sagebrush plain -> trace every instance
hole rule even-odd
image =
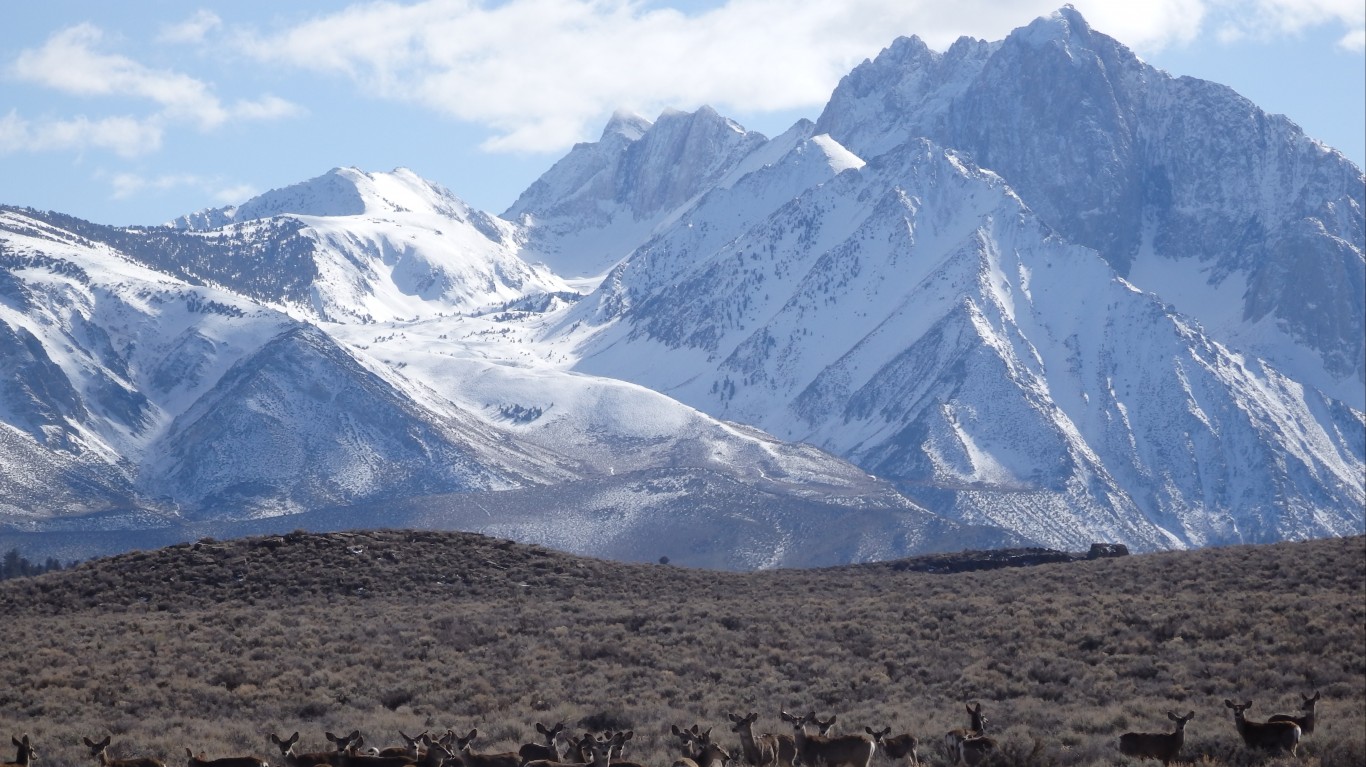
[[[757,732],[787,732],[779,710],[837,715],[839,733],[886,727],[919,736],[922,764],[948,764],[937,746],[946,730],[967,725],[966,702],[982,703],[1003,764],[1133,765],[1115,746],[1123,731],[1170,731],[1167,712],[1193,713],[1180,759],[1199,765],[1301,765],[1331,767],[1366,764],[1366,537],[1155,554],[954,574],[918,573],[901,561],[823,569],[732,573],[599,561],[465,533],[373,531],[199,542],[91,561],[63,571],[1,583],[0,735],[29,733],[38,747],[35,767],[89,767],[96,762],[80,740],[112,735],[111,756],[155,756],[181,766],[187,747],[212,757],[254,753],[280,763],[268,736],[301,732],[301,750],[323,750],[325,731],[362,730],[370,744],[391,745],[405,732],[479,729],[478,751],[506,751],[536,739],[535,723],[567,722],[570,731],[634,729],[631,760],[667,767],[678,754],[669,726],[699,724],[740,757],[726,714],[758,712]],[[1244,749],[1223,700],[1254,701],[1249,718],[1297,712],[1302,695],[1320,692],[1317,727],[1294,758]]]

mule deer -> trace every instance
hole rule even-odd
[[[269,767],[268,761],[253,756],[231,757],[225,757],[211,760],[205,758],[203,753],[196,757],[192,751],[187,746],[187,767]]]
[[[827,736],[807,735],[806,726],[815,720],[814,711],[802,716],[779,712],[782,719],[792,725],[796,756],[795,764],[804,767],[868,767],[876,747],[874,740],[866,735]]]
[[[1298,724],[1290,721],[1256,722],[1246,720],[1244,712],[1253,705],[1251,701],[1240,705],[1226,699],[1225,706],[1232,709],[1237,730],[1247,746],[1270,750],[1285,750],[1292,756],[1297,756],[1297,748],[1301,735],[1301,730]]]
[[[336,766],[340,759],[340,751],[316,752],[299,754],[294,749],[299,740],[299,734],[296,730],[289,739],[283,740],[273,733],[269,737],[271,743],[277,746],[281,752],[282,759],[286,767],[319,767],[323,765]],[[337,743],[331,733],[326,733],[330,740]],[[349,740],[342,739],[342,749]]]
[[[426,734],[425,732],[416,737],[409,737],[401,731],[397,732],[406,744],[402,746],[391,746],[379,750],[377,755],[383,757],[405,757],[415,762],[420,760],[423,751],[419,748],[422,735]]]
[[[1185,725],[1195,716],[1192,710],[1183,718],[1169,711],[1167,717],[1176,723],[1176,731],[1169,733],[1145,733],[1129,732],[1121,735],[1118,743],[1120,752],[1126,755],[1160,760],[1165,767],[1176,759],[1183,745]]]
[[[416,761],[406,756],[380,756],[377,750],[372,750],[368,753],[364,752],[364,739],[357,729],[343,739],[326,732],[326,737],[340,748],[334,767],[411,767]]]
[[[17,749],[17,754],[14,762],[6,763],[0,766],[1,767],[30,767],[34,759],[37,755],[36,749],[28,734],[24,734],[21,739],[12,737],[12,741]]]
[[[984,735],[967,738],[959,742],[956,757],[957,763],[975,767],[980,764],[992,753],[996,750],[998,745],[995,740]]]
[[[743,717],[730,713],[726,714],[732,724],[732,731],[739,735],[744,759],[753,767],[793,767],[796,756],[795,740],[790,736],[766,733],[756,736],[753,731],[753,725],[757,718],[757,713],[752,712]]]
[[[489,753],[476,753],[471,750],[471,745],[478,736],[479,732],[476,727],[470,731],[467,736],[459,739],[457,748],[452,750],[454,758],[468,767],[521,767],[522,759],[519,753],[515,752]]]
[[[1310,735],[1314,731],[1316,716],[1316,705],[1320,698],[1320,693],[1316,690],[1312,697],[1301,695],[1303,702],[1301,707],[1302,715],[1297,717],[1296,716],[1280,714],[1271,716],[1267,722],[1289,721],[1296,724],[1300,727],[1302,735]]]
[[[605,739],[594,738],[590,733],[585,733],[582,738],[575,739],[576,746],[582,749],[590,756],[586,764],[592,767],[609,767],[613,745]],[[534,760],[527,763],[524,767],[584,767],[584,763],[575,763],[544,760]]]
[[[968,728],[959,728],[949,731],[944,738],[944,746],[945,754],[952,763],[957,763],[959,759],[959,744],[966,739],[985,735],[987,719],[983,713],[981,703],[979,702],[974,705],[965,704],[965,708],[970,718],[970,724]]]
[[[535,728],[544,738],[544,744],[538,743],[526,743],[518,751],[523,763],[536,760],[560,761],[563,757],[558,746],[559,736],[565,728],[565,722],[560,722],[550,729],[543,724],[537,721]]]
[[[872,736],[876,745],[882,748],[882,752],[893,762],[909,757],[909,763],[915,767],[919,766],[918,753],[918,739],[909,733],[888,737],[892,727],[889,726],[880,731],[875,731],[870,727],[865,727],[865,732]]]
[[[116,759],[109,757],[107,749],[111,741],[111,736],[107,736],[102,741],[97,743],[88,738],[83,738],[84,744],[91,749],[91,754],[102,767],[167,767],[161,760],[149,757],[144,757],[121,759]]]

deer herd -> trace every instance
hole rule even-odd
[[[624,750],[634,735],[633,731],[568,734],[564,722],[551,727],[535,724],[542,741],[525,744],[517,752],[479,753],[471,748],[480,731],[473,729],[463,736],[451,730],[435,739],[425,732],[415,737],[399,732],[404,744],[380,749],[366,745],[359,730],[346,735],[324,734],[333,747],[328,751],[297,753],[298,731],[285,740],[271,733],[269,741],[279,749],[284,767],[643,767],[624,758]],[[790,733],[754,733],[758,714],[728,714],[732,732],[739,736],[739,757],[750,767],[868,767],[879,747],[890,760],[919,766],[918,739],[910,734],[891,735],[891,727],[847,735],[831,734],[837,717],[821,720],[812,712],[800,716],[782,710],[781,719],[790,726]],[[1264,722],[1248,721],[1244,714],[1253,704],[1223,701],[1232,711],[1236,730],[1248,747],[1284,752],[1296,757],[1300,738],[1315,731],[1315,707],[1321,696],[1317,693],[1303,697],[1300,715],[1277,715]],[[965,705],[970,726],[946,732],[940,745],[947,763],[972,767],[989,764],[999,745],[987,733],[987,721],[980,703]],[[1120,736],[1117,747],[1123,755],[1160,760],[1164,766],[1176,760],[1183,745],[1186,725],[1195,717],[1193,711],[1183,716],[1167,713],[1176,726],[1173,732],[1129,732]],[[730,751],[712,740],[711,730],[695,725],[687,729],[671,726],[680,754],[669,767],[741,767]],[[109,756],[110,736],[100,741],[82,739],[99,767],[167,767],[163,761],[151,757],[116,759]],[[267,760],[252,756],[208,759],[186,747],[187,767],[269,767]],[[11,739],[18,750],[15,760],[0,767],[33,767],[37,751],[29,735]]]

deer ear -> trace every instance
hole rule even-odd
[[[1193,710],[1189,712],[1185,718],[1188,721],[1193,720],[1194,716],[1195,716],[1195,712]]]
[[[1234,708],[1235,704],[1230,700],[1229,699],[1225,699],[1224,703],[1225,703],[1226,707],[1230,708]]]

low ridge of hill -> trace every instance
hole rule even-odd
[[[1121,732],[1168,730],[1167,711],[1194,712],[1182,758],[1206,765],[1360,765],[1366,753],[1366,537],[1145,554],[952,573],[943,568],[1035,561],[1047,551],[977,552],[827,568],[737,573],[591,559],[473,534],[387,530],[201,541],[79,563],[70,569],[0,583],[0,615],[12,629],[0,649],[0,731],[32,735],[47,767],[78,767],[91,761],[77,739],[112,734],[114,754],[181,759],[186,747],[215,756],[253,752],[276,758],[267,736],[301,732],[303,749],[323,748],[322,732],[361,730],[372,744],[389,745],[396,733],[478,728],[483,751],[513,750],[535,738],[534,723],[566,722],[570,730],[633,729],[633,758],[647,765],[670,764],[676,756],[670,725],[711,727],[722,746],[739,751],[726,715],[757,712],[761,731],[786,732],[779,710],[837,714],[843,733],[888,726],[920,737],[922,764],[947,765],[935,747],[946,730],[965,725],[964,701],[983,703],[1006,765],[1131,765],[1113,745]],[[1268,758],[1243,749],[1223,700],[1255,700],[1257,716],[1297,712],[1302,696],[1320,693],[1318,729],[1304,738],[1298,760]]]

